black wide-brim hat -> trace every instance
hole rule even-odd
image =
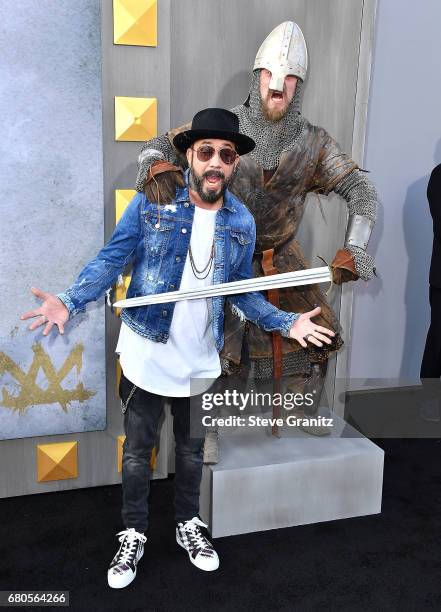
[[[183,153],[196,141],[204,138],[211,139],[221,139],[233,142],[239,155],[244,155],[255,149],[255,143],[253,139],[239,132],[239,121],[237,116],[233,113],[225,109],[219,108],[209,108],[200,111],[194,116],[191,129],[178,134],[173,138],[173,143],[176,148]]]

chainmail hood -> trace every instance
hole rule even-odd
[[[256,147],[250,154],[266,171],[278,167],[281,155],[284,151],[292,149],[301,134],[306,122],[301,113],[301,103],[303,82],[300,78],[297,82],[296,91],[284,117],[278,121],[271,121],[266,118],[263,112],[260,91],[260,69],[253,71],[249,94],[246,102],[232,109],[239,118],[241,132],[245,133],[256,141]]]

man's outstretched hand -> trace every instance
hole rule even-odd
[[[316,307],[314,310],[302,314],[292,326],[290,330],[289,337],[298,341],[303,348],[307,348],[307,341],[319,347],[323,347],[323,342],[330,344],[333,342],[327,336],[334,337],[335,333],[331,330],[322,326],[315,324],[310,320],[321,312],[321,307]]]
[[[31,292],[37,297],[44,301],[39,308],[27,312],[21,315],[20,319],[25,320],[30,318],[37,317],[37,319],[29,326],[29,330],[33,330],[42,325],[46,325],[42,335],[47,336],[55,324],[57,325],[60,334],[64,334],[64,324],[69,320],[69,311],[62,301],[54,295],[47,292],[44,292],[37,288],[32,287]]]

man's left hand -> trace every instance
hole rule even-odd
[[[307,348],[307,341],[319,347],[323,347],[323,342],[330,345],[332,342],[328,336],[333,337],[335,336],[335,332],[329,329],[314,323],[310,319],[320,314],[321,310],[320,306],[314,309],[302,314],[292,326],[289,333],[289,337],[298,341],[303,348]]]

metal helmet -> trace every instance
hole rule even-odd
[[[271,72],[272,76],[269,85],[270,90],[283,91],[284,81],[286,75],[294,75],[303,80],[305,79],[307,68],[307,52],[306,43],[302,32],[299,26],[294,22],[290,21],[286,21],[277,26],[264,40],[257,53],[254,65],[253,70],[265,68]]]

